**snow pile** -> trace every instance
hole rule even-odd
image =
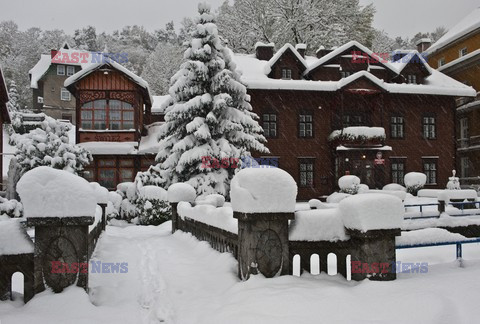
[[[157,186],[149,185],[150,186],[145,186],[139,189],[139,197],[141,197],[147,199],[155,199],[167,201],[167,192],[166,190],[162,188]]]
[[[436,198],[444,191],[441,189],[422,189],[418,191],[417,196],[420,197]]]
[[[109,219],[116,218],[120,216],[120,207],[122,203],[123,198],[122,197],[119,193],[115,192],[109,192],[108,195],[108,200],[106,209],[106,213],[107,219]]]
[[[26,253],[34,253],[34,246],[32,242],[28,237],[25,231],[22,227],[18,220],[11,219],[11,220],[0,221],[0,255],[14,255]]]
[[[385,129],[381,127],[368,127],[360,126],[358,127],[348,127],[341,130],[335,130],[330,134],[329,139],[331,141],[338,139],[349,140],[360,140],[381,139],[385,139],[386,137],[385,133]]]
[[[168,201],[171,203],[177,203],[182,201],[189,202],[194,202],[196,198],[196,192],[194,188],[190,185],[186,183],[176,183],[169,186],[168,191]]]
[[[90,186],[89,182],[82,178],[66,171],[54,169],[50,167],[41,166],[27,172],[20,180],[17,185],[17,190],[21,198],[24,208],[24,215],[27,217],[64,217],[87,216],[95,216],[96,204],[95,190]]]
[[[259,169],[253,168],[247,168],[240,171],[236,174],[231,183],[231,192],[230,192],[233,210],[238,212],[253,213],[258,212],[262,213],[289,212],[294,212],[297,192],[297,186],[293,178],[284,170],[277,168],[263,168]]]
[[[383,190],[370,190],[362,192],[362,194],[382,194],[391,195],[397,197],[403,201],[406,199],[407,194],[405,191]]]
[[[237,219],[233,218],[233,212],[232,208],[228,206],[224,207],[216,207],[208,204],[200,205],[194,207],[188,202],[183,201],[178,204],[178,213],[182,219],[189,218],[211,226],[219,228],[232,233],[238,233],[238,224]]]
[[[477,193],[476,191],[471,189],[469,190],[449,190],[447,189],[438,194],[438,200],[449,202],[453,199],[460,200],[468,199],[476,201],[477,197]]]
[[[326,201],[328,202],[326,203],[339,203],[344,199],[351,196],[351,194],[345,193],[341,193],[335,192],[333,193],[327,197]]]
[[[349,197],[341,201],[339,205],[343,222],[346,228],[359,230],[365,232],[369,230],[386,229],[391,229],[400,228],[402,224],[404,215],[404,207],[401,199],[394,196],[383,194],[364,194]]]
[[[330,208],[326,209],[305,211],[297,211],[295,214],[295,220],[290,223],[289,236],[289,240],[298,241],[331,241],[333,242],[341,240],[342,241],[350,239],[346,234],[340,211],[338,208]]]
[[[311,209],[322,209],[331,208],[324,203],[317,199],[312,199],[308,201],[308,204]]]
[[[196,205],[204,205],[206,204],[211,205],[215,207],[221,207],[224,205],[225,201],[225,197],[219,194],[209,194],[211,195],[197,197],[196,202],[195,200]]]
[[[424,186],[426,182],[426,175],[422,173],[416,172],[408,172],[404,177],[404,182],[407,187],[420,186]]]
[[[360,178],[354,175],[347,175],[340,177],[338,181],[338,185],[341,190],[342,193],[355,194],[358,192],[360,185],[361,181]]]
[[[382,190],[387,191],[405,191],[406,193],[406,188],[403,186],[399,184],[393,183],[389,184],[388,184],[383,187]]]
[[[90,233],[96,227],[99,222],[101,222],[103,214],[102,208],[98,205],[96,207],[95,213],[94,220],[93,224],[89,225],[88,229]]]
[[[457,233],[451,233],[445,229],[435,228],[425,228],[425,229],[403,232],[400,237],[396,237],[396,245],[408,246],[422,244],[432,244],[445,242],[449,242],[464,241],[469,240],[464,236]]]
[[[95,193],[97,204],[107,204],[109,199],[109,193],[108,189],[107,189],[96,182],[91,182],[90,184]]]

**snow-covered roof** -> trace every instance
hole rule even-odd
[[[169,95],[164,95],[160,96],[153,96],[153,100],[151,110],[152,113],[163,113],[165,109],[165,103],[172,97]]]
[[[77,144],[89,151],[93,155],[134,155],[138,153],[138,142],[85,142]]]
[[[400,58],[391,65],[396,68],[397,72],[397,73],[401,73],[406,66],[407,66],[413,59],[415,63],[422,63],[429,73],[430,74],[432,74],[433,69],[429,66],[425,58],[416,50],[411,50],[407,53],[403,52],[407,55],[405,55],[401,58]]]
[[[307,68],[307,64],[305,60],[291,44],[287,43],[273,55],[273,56],[267,63],[264,72],[268,75],[271,71],[271,69],[274,65],[283,55],[287,50],[291,50],[291,51],[305,68]]]
[[[455,66],[465,61],[473,58],[479,56],[480,58],[480,49],[478,49],[468,54],[454,60],[446,64],[439,67],[438,70],[439,72],[446,70]]]
[[[431,39],[429,38],[422,38],[418,40],[415,45],[418,45],[422,43],[431,43]]]
[[[107,65],[114,69],[115,69],[123,73],[135,83],[147,91],[150,102],[154,102],[149,88],[148,82],[143,79],[132,72],[120,64],[112,60],[108,62],[94,63],[88,63],[84,66],[82,66],[82,70],[76,73],[65,80],[64,86],[67,87],[73,84],[78,81],[82,78],[99,69]]]
[[[34,89],[38,89],[38,82],[45,74],[49,68],[52,63],[52,59],[51,54],[42,54],[39,61],[37,63],[33,68],[29,70],[29,74],[31,79],[30,87]],[[59,52],[68,54],[70,58],[72,53],[90,53],[86,51],[68,48],[64,48],[65,45],[70,46],[65,42],[64,45],[60,48]],[[64,64],[79,66],[83,69],[91,62],[86,63],[82,63],[83,59],[77,63],[71,62]]]
[[[339,81],[286,80],[269,78],[267,71],[269,70],[271,61],[268,62],[257,59],[255,55],[247,54],[234,54],[233,57],[238,69],[242,74],[241,79],[250,89],[289,90],[322,91],[336,91],[361,77],[367,78],[378,86],[392,93],[409,93],[435,95],[466,96],[476,96],[475,90],[429,67],[427,63],[424,64],[431,74],[424,79],[424,84],[402,84],[388,83],[378,78],[367,71],[360,71],[350,76]],[[355,45],[362,51],[370,55],[372,52],[362,45],[357,42],[350,42],[319,59],[308,57],[304,60],[308,71],[318,66]],[[397,74],[406,66],[403,62],[398,63],[387,62],[382,65]]]
[[[310,65],[304,73],[306,75],[318,67],[322,65],[331,59],[339,55],[349,49],[349,48],[356,47],[362,51],[362,53],[366,53],[371,56],[375,55],[371,50],[356,41],[351,41],[343,45],[334,49],[329,53],[317,60],[314,64]],[[384,63],[380,62],[381,64],[395,72],[388,62]]]
[[[429,48],[425,51],[430,55],[443,48],[447,46],[458,39],[466,35],[471,32],[476,30],[480,28],[480,7],[478,7],[457,24],[453,27],[443,36]]]

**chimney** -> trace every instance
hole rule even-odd
[[[51,59],[52,59],[57,55],[58,51],[58,50],[51,49]]]
[[[305,44],[299,43],[301,44],[297,44],[295,47],[298,53],[304,58],[305,58],[306,48],[307,50],[307,45]]]
[[[431,39],[429,38],[423,38],[416,42],[417,50],[420,54],[421,53],[428,49],[431,45]]]
[[[261,60],[265,60],[267,61],[271,59],[273,57],[274,43],[270,43],[266,44],[261,42],[257,42],[255,45],[255,50],[257,59]]]
[[[333,49],[328,50],[327,48],[326,50],[324,46],[320,46],[318,50],[317,49],[316,54],[317,58],[321,58],[326,55],[333,51]]]

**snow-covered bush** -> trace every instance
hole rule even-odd
[[[125,220],[130,221],[137,216],[136,199],[137,199],[136,188],[136,184],[133,182],[124,182],[117,185],[117,193],[121,196],[122,200],[120,205],[119,214],[120,218]]]
[[[385,133],[385,129],[381,127],[367,127],[361,126],[359,127],[348,127],[341,130],[336,130],[331,133],[328,139],[330,141],[338,140],[357,141],[366,142],[370,140],[384,140],[386,137]]]
[[[119,218],[120,216],[120,209],[123,198],[122,197],[119,193],[115,192],[109,192],[108,195],[108,200],[106,210],[106,215],[107,219]]]
[[[211,195],[197,197],[196,202],[195,200],[196,205],[211,205],[215,207],[221,207],[224,205],[225,201],[225,197],[219,194],[209,194]]]
[[[165,189],[155,186],[144,186],[139,190],[138,197],[136,200],[136,207],[138,214],[139,224],[144,225],[159,225],[164,222],[170,220],[172,212],[171,207],[167,200],[167,192]]]
[[[416,196],[418,191],[422,189],[424,186],[426,182],[426,175],[422,173],[416,172],[410,172],[405,175],[404,180],[407,192],[411,194]]]
[[[354,175],[347,175],[340,177],[338,181],[338,185],[341,193],[347,193],[352,195],[357,194],[360,187],[361,182],[360,178]]]
[[[391,183],[386,185],[382,188],[382,190],[389,191],[406,191],[406,188],[403,186],[399,184],[395,183]]]
[[[144,185],[154,184],[167,188],[172,184],[178,182],[187,182],[195,188],[198,195],[218,193],[228,198],[230,183],[236,171],[235,168],[202,167],[202,157],[206,156],[219,160],[249,156],[251,151],[267,153],[268,149],[263,145],[266,141],[262,133],[262,129],[256,120],[258,116],[253,113],[246,87],[240,82],[240,76],[232,59],[231,51],[224,46],[218,34],[214,16],[208,4],[203,3],[199,5],[199,15],[196,19],[196,26],[184,55],[185,61],[178,72],[172,77],[169,92],[171,97],[165,108],[165,122],[159,130],[160,149],[156,157],[156,165],[138,176]]]
[[[6,215],[12,218],[16,218],[24,216],[23,215],[23,207],[21,203],[14,199],[9,200],[2,197],[0,197],[0,215]]]
[[[69,143],[68,133],[71,128],[70,124],[60,122],[50,117],[45,116],[45,120],[39,123],[40,127],[33,130],[25,134],[15,134],[16,150],[15,156],[20,167],[20,173],[23,175],[28,171],[40,166],[48,166],[53,168],[60,169],[76,174],[92,161],[91,153],[79,146]]]

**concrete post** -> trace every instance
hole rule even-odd
[[[106,217],[106,210],[107,204],[105,203],[98,203],[98,204],[102,209],[102,231],[105,231],[106,227],[107,220]]]
[[[243,280],[249,279],[250,274],[262,273],[266,277],[273,277],[279,275],[285,275],[289,274],[290,265],[289,252],[288,229],[288,219],[294,219],[294,213],[248,213],[234,212],[234,218],[238,218],[238,231],[239,249],[238,253],[239,273],[239,277]]]
[[[178,227],[178,217],[179,217],[177,209],[178,203],[176,202],[171,202],[170,205],[171,205],[172,215],[172,235],[176,230],[180,229]]]
[[[79,264],[88,264],[88,226],[94,223],[94,217],[31,217],[27,219],[28,226],[35,226],[35,239],[34,262],[35,267],[34,278],[35,293],[42,292],[45,288],[45,284],[52,288],[53,292],[61,292],[65,288],[77,282],[77,286],[82,287],[87,291],[88,285],[88,267],[86,272],[82,272],[82,268]],[[60,265],[58,269],[54,264]],[[74,268],[76,263],[78,268]]]

